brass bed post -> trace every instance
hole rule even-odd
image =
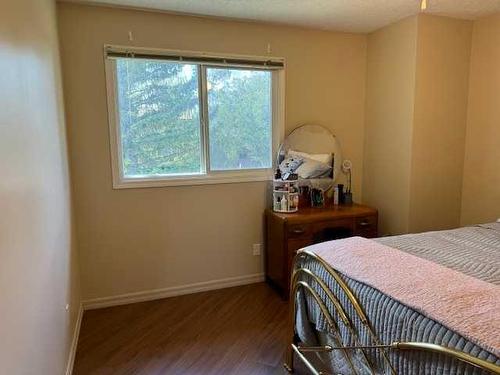
[[[359,337],[347,315],[339,301],[328,287],[323,280],[322,280],[310,270],[306,268],[294,268],[294,270],[291,279],[291,283],[293,286],[296,282],[298,276],[302,273],[307,275],[313,279],[323,291],[334,306],[342,322],[348,330],[353,338],[355,345],[360,346]],[[363,349],[360,349],[360,351],[364,361],[370,370],[371,374],[375,375],[375,373],[372,365],[369,361]]]
[[[500,366],[458,350],[431,343],[417,342],[394,342],[387,344],[382,344],[371,327],[361,305],[349,287],[335,270],[322,258],[307,250],[301,250],[296,256],[291,277],[290,298],[291,307],[290,311],[289,344],[286,349],[284,366],[291,373],[294,369],[294,352],[314,375],[325,374],[317,370],[311,362],[305,357],[304,353],[311,353],[341,351],[353,373],[358,374],[348,353],[352,351],[359,351],[372,374],[376,374],[364,351],[366,349],[380,350],[385,362],[392,375],[396,373],[387,356],[387,350],[418,350],[437,353],[451,357],[496,375],[500,375]],[[321,346],[297,346],[295,340],[295,330],[297,307],[297,297],[299,288],[310,295],[319,307],[320,312],[325,318],[335,336],[336,346],[325,345]],[[358,335],[344,309],[337,298],[322,279],[312,271],[299,262],[299,258],[306,259],[308,256],[319,263],[337,283],[352,305],[362,324],[366,329],[374,344],[361,345]],[[341,321],[345,325],[352,337],[354,342],[353,346],[344,345],[339,329],[324,302],[317,292],[305,281],[299,280],[299,275],[305,275],[311,278],[324,292],[326,297],[335,308]]]
[[[335,271],[321,258],[315,254],[306,250],[302,250],[296,254],[291,278],[290,297],[291,308],[290,321],[290,341],[291,345],[287,349],[284,367],[290,372],[293,372],[293,360],[294,350],[293,346],[295,338],[296,305],[297,289],[297,284],[304,284],[304,282],[297,280],[299,273],[304,273],[312,277],[325,292],[329,300],[336,308],[339,315],[353,337],[355,344],[357,344],[358,336],[355,332],[341,305],[326,285],[320,278],[307,268],[298,268],[298,261],[299,257],[304,258],[308,256],[318,261],[323,267],[336,281],[344,292],[357,313],[360,320],[367,329],[370,335],[376,344],[381,344],[369,325],[365,314],[356,298],[348,287]],[[364,360],[373,374],[374,374],[373,368],[362,348],[360,350]],[[383,356],[392,374],[396,374],[390,363],[385,351],[382,351]],[[347,352],[345,355],[354,374],[357,373]],[[305,283],[312,292],[314,292],[307,283]]]
[[[327,271],[330,276],[332,276],[344,293],[355,310],[362,324],[367,330],[375,345],[382,345],[372,328],[361,305],[353,293],[344,281],[334,269],[323,259],[311,251],[305,250],[301,250],[297,255],[296,260],[299,256],[304,258],[309,257],[320,263],[323,268]],[[381,353],[386,364],[392,375],[397,375],[391,363],[385,350],[381,348]]]
[[[354,374],[358,374],[347,350],[343,349],[344,345],[337,326],[335,322],[321,298],[311,287],[309,284],[303,281],[296,281],[294,285],[291,288],[291,297],[293,297],[291,313],[292,323],[290,331],[292,337],[292,341],[287,353],[287,361],[284,365],[289,372],[293,372],[293,352],[295,341],[296,302],[295,299],[299,288],[302,288],[310,294],[318,305],[322,314],[327,321],[328,325],[334,334],[336,343],[343,354],[349,366]],[[313,367],[308,361],[304,361],[308,367]]]

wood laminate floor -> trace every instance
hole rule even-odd
[[[283,356],[286,343],[288,310],[287,303],[280,299],[278,295],[264,283],[213,291],[85,312],[82,324],[73,375],[106,374],[120,375],[124,374],[145,375],[176,374],[190,375],[199,374],[279,375],[286,373],[282,368]]]

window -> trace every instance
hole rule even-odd
[[[272,167],[272,126],[271,73],[267,71],[255,71],[235,69],[213,68],[207,68],[207,77],[210,158],[210,170],[262,169],[268,169]]]
[[[118,188],[266,180],[272,176],[273,156],[282,135],[283,101],[280,95],[282,70],[267,66],[267,62],[244,61],[240,58],[233,64],[230,58],[221,57],[207,59],[207,55],[190,55],[186,57],[142,54],[138,57],[127,53],[110,55],[108,50],[106,66],[113,174],[113,187]]]
[[[148,176],[163,176],[201,173],[202,150],[200,146],[201,140],[199,107],[198,74],[197,66],[192,65],[126,58],[116,60],[116,67],[119,132],[120,133],[121,165],[124,178],[136,178]]]

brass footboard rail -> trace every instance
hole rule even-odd
[[[352,353],[359,352],[362,361],[373,375],[376,375],[373,364],[371,364],[365,350],[380,350],[386,369],[393,375],[397,374],[389,359],[387,352],[394,350],[418,350],[443,354],[496,375],[500,375],[500,366],[458,350],[435,344],[420,342],[394,342],[387,344],[381,343],[371,326],[361,304],[354,294],[337,272],[324,260],[313,252],[302,250],[297,253],[291,278],[290,299],[291,306],[290,313],[290,330],[289,334],[290,344],[287,349],[284,367],[291,373],[294,369],[294,356],[300,359],[313,375],[327,374],[316,369],[304,354],[309,353],[330,353],[336,351],[341,352],[352,374],[359,375],[353,360]],[[300,289],[309,294],[317,305],[333,335],[335,346],[326,345],[322,346],[301,346],[297,344],[295,330],[297,307],[297,296]],[[361,345],[360,336],[339,300],[322,279],[308,268],[301,266],[300,260],[304,260],[310,258],[319,263],[324,270],[333,278],[343,292],[369,336],[371,344]],[[309,283],[300,279],[301,275],[308,277],[314,282],[318,289],[322,290],[328,301],[334,308],[339,318],[339,322],[337,323],[328,309],[326,303]],[[343,324],[351,336],[354,345],[346,345],[343,341],[338,324]]]

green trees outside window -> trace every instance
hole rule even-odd
[[[207,168],[214,171],[271,168],[272,128],[271,72],[265,71],[206,67],[190,64],[128,58],[121,58],[116,61],[117,98],[122,155],[123,173],[125,177],[161,176],[204,173]],[[207,105],[208,121],[206,147],[201,132],[200,104]],[[202,76],[206,78],[206,101],[200,99],[202,95],[199,82],[202,69],[206,69]],[[209,165],[204,165],[202,156],[205,146],[208,153]]]

